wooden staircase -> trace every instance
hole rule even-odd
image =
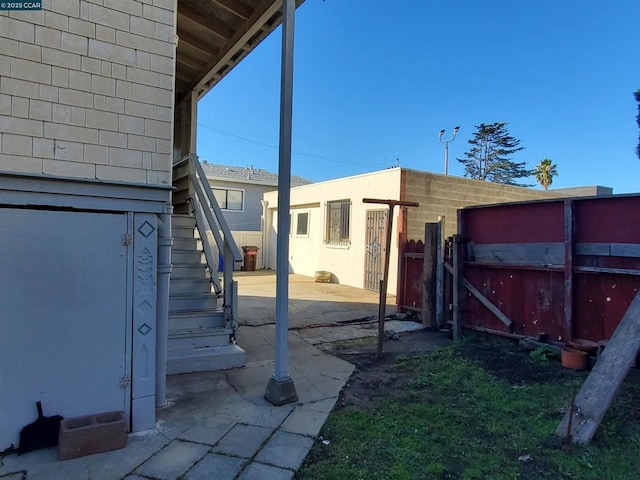
[[[187,213],[180,213],[172,215],[172,269],[170,283],[169,306],[169,326],[167,350],[167,374],[175,374],[228,369],[244,365],[245,352],[235,344],[234,320],[230,314],[231,308],[225,308],[224,296],[220,288],[213,289],[212,272],[204,257],[202,244],[194,215]],[[184,204],[175,210],[184,212],[188,211]],[[218,272],[213,272],[217,283]],[[182,198],[182,192],[178,192],[177,198]],[[174,186],[176,172],[174,168]],[[229,285],[222,288],[234,288]]]

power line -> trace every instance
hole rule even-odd
[[[277,145],[262,142],[229,132],[224,131],[199,122],[196,124],[202,128],[215,132],[219,134],[239,139],[248,143],[271,148],[278,149]],[[371,167],[371,163],[361,163],[340,159],[333,158],[315,154],[297,151],[292,151],[292,154],[325,160],[334,163],[366,167]]]

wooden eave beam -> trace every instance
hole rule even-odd
[[[204,63],[188,55],[182,54],[176,56],[177,63],[185,66],[190,68],[194,70],[194,74],[200,71],[204,65]]]
[[[189,8],[179,2],[178,5],[178,16],[181,16],[193,22],[198,24],[213,34],[227,41],[234,35],[234,30],[214,18],[208,17]]]
[[[194,35],[188,32],[183,29],[178,29],[178,34],[179,40],[178,49],[180,49],[180,43],[184,43],[186,45],[208,56],[213,56],[217,54],[220,50],[220,46],[208,41],[200,39]]]
[[[241,18],[246,21],[250,17],[252,13],[251,9],[241,4],[235,0],[213,0],[214,3],[220,7]]]
[[[249,19],[237,30],[233,36],[221,49],[218,56],[208,63],[203,72],[193,83],[190,90],[195,90],[199,92],[208,90],[205,86],[225,64],[229,64],[230,60],[255,33],[261,29],[263,25],[281,9],[282,4],[282,0],[263,0],[256,8]]]

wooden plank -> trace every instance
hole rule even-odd
[[[564,203],[564,293],[564,317],[563,321],[564,333],[564,341],[570,341],[573,337],[573,303],[574,299],[573,290],[573,263],[574,257],[573,253],[574,235],[574,225],[575,221],[573,204],[573,200],[565,200]]]
[[[632,257],[636,258],[640,257],[640,245],[636,244],[616,243],[611,243],[611,256]]]
[[[442,241],[444,217],[439,217],[436,234],[436,309],[435,313],[436,319],[436,324],[437,328],[443,328],[445,323],[444,310],[444,269],[443,264],[444,260],[443,255],[443,241]]]
[[[437,328],[436,317],[436,272],[437,264],[436,259],[437,227],[437,223],[425,223],[424,246],[423,271],[422,282],[422,311],[423,325],[433,328]]]
[[[576,397],[575,404],[576,408],[567,412],[556,430],[556,436],[565,437],[569,434],[574,443],[587,444],[591,441],[609,407],[618,388],[625,378],[629,370],[634,363],[640,348],[640,292],[638,292],[627,310],[600,357]],[[570,422],[572,431],[568,432]],[[569,423],[569,417],[573,417]]]
[[[469,251],[469,259],[473,262],[519,265],[562,265],[564,262],[564,244],[561,242],[548,242],[544,243],[516,243],[494,244],[470,244]]]
[[[453,336],[456,340],[461,338],[464,321],[464,316],[466,312],[465,295],[465,290],[463,274],[464,253],[465,245],[461,235],[454,235],[453,246]]]
[[[575,254],[578,255],[606,256],[611,256],[611,244],[607,243],[577,243],[575,246]]]
[[[640,276],[640,270],[630,269],[609,268],[603,267],[595,267],[578,266],[574,267],[574,272],[593,273],[601,273],[620,274],[625,275]]]
[[[463,279],[464,284],[468,291],[475,297],[492,313],[506,326],[512,331],[513,329],[512,324],[513,322],[488,299],[467,280]]]

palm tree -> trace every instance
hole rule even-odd
[[[534,173],[536,180],[546,191],[552,183],[553,177],[558,175],[557,169],[557,165],[553,163],[551,159],[545,158],[535,167]]]

